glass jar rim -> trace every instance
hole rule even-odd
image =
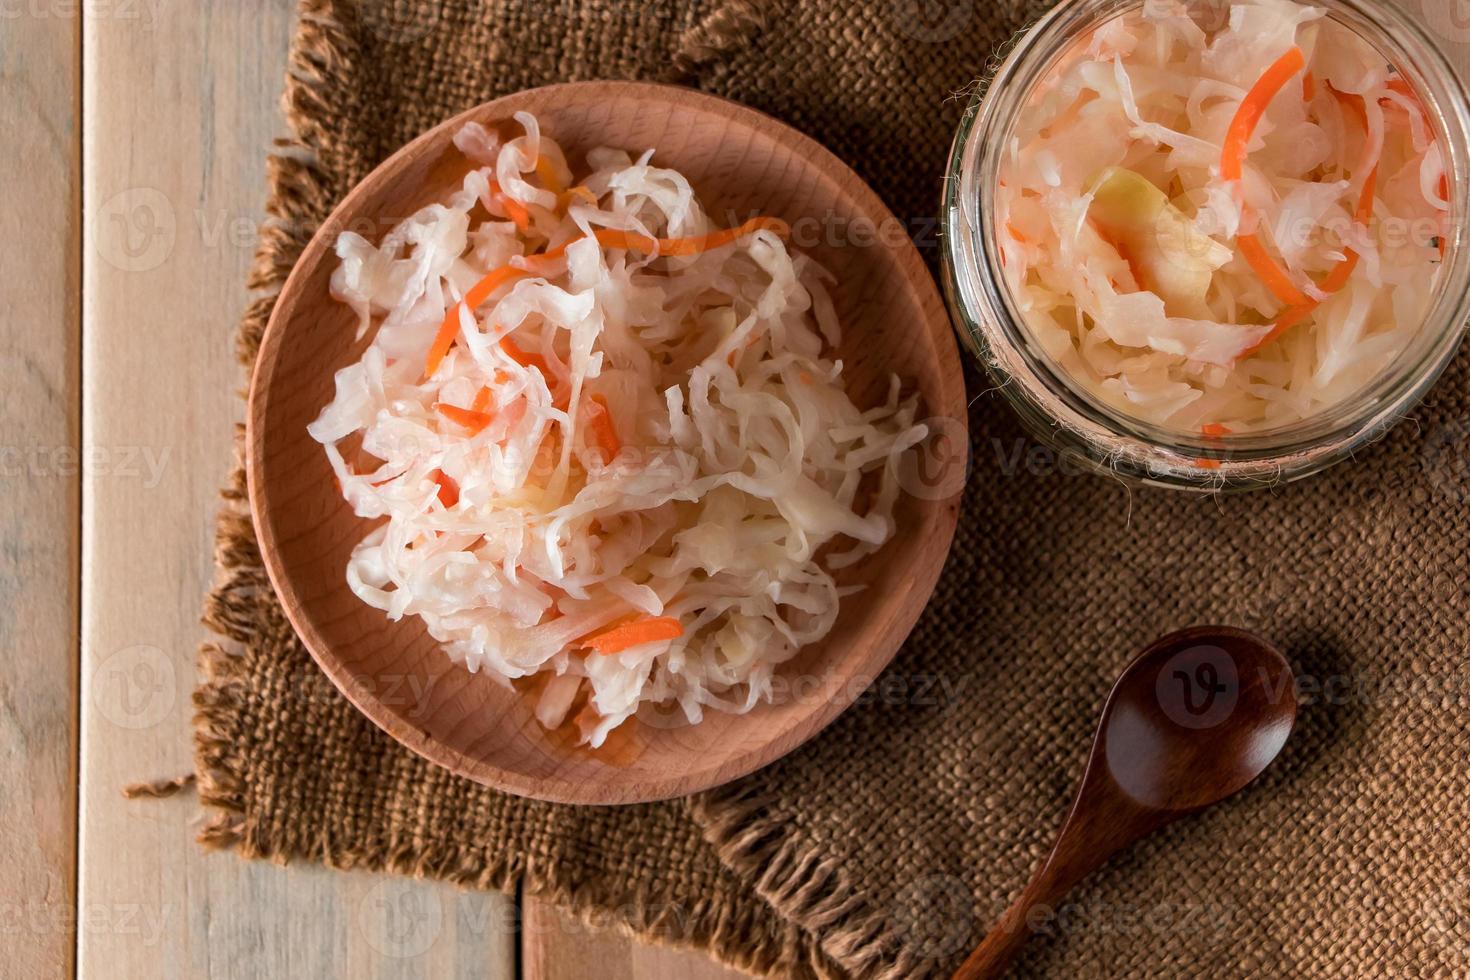
[[[1034,343],[1004,275],[993,216],[996,177],[1009,135],[1035,87],[1082,32],[1142,6],[1147,0],[1064,0],[1018,38],[984,90],[975,95],[957,131],[946,180],[944,205],[946,286],[963,341],[979,355],[1007,397],[1029,424],[1086,455],[1096,466],[1164,485],[1214,489],[1269,485],[1315,473],[1387,433],[1421,401],[1453,359],[1470,324],[1470,255],[1463,221],[1470,178],[1470,103],[1465,82],[1433,39],[1389,0],[1314,0],[1334,19],[1357,32],[1393,61],[1418,90],[1445,151],[1452,209],[1445,269],[1421,331],[1383,374],[1341,403],[1300,422],[1257,433],[1216,436],[1194,435],[1149,423],[1105,403],[1082,388]]]

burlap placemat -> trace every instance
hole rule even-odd
[[[934,602],[886,678],[821,738],[784,762],[728,788],[691,801],[619,809],[565,808],[510,798],[446,775],[381,735],[328,685],[292,634],[261,567],[237,470],[218,537],[221,583],[208,600],[207,619],[222,639],[204,651],[197,757],[202,797],[216,812],[203,840],[248,855],[401,871],[490,888],[524,887],[646,936],[699,947],[755,973],[924,977],[952,968],[1040,859],[1063,812],[1105,690],[1133,650],[1166,629],[1206,620],[1259,629],[1287,649],[1303,679],[1300,727],[1279,764],[1243,797],[1154,837],[1083,886],[1030,946],[1019,972],[1029,976],[1470,976],[1470,873],[1464,853],[1470,780],[1466,529],[1470,524],[1470,378],[1463,356],[1422,410],[1359,460],[1297,487],[1220,500],[1135,490],[1077,471],[1026,440],[994,395],[973,408],[974,470],[953,555]],[[260,291],[240,330],[242,358],[252,361],[273,300],[311,231],[350,186],[407,139],[458,110],[526,86],[592,77],[676,80],[756,106],[806,131],[849,161],[912,226],[926,257],[935,261],[938,181],[965,87],[1040,5],[979,0],[620,2],[616,0],[303,0],[285,101],[293,136],[271,163],[271,215],[250,285]]]

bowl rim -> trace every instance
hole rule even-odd
[[[825,729],[886,671],[931,599],[953,544],[959,517],[959,493],[935,502],[934,554],[923,553],[909,575],[912,610],[892,641],[874,644],[863,663],[839,661],[846,684],[842,694],[814,706],[775,738],[761,741],[719,763],[673,768],[668,774],[644,779],[594,784],[555,773],[535,776],[501,766],[483,757],[472,757],[434,737],[363,689],[345,657],[336,654],[300,597],[279,546],[271,518],[270,492],[263,472],[271,375],[278,366],[284,331],[308,279],[334,251],[335,233],[402,158],[416,153],[472,120],[510,117],[517,110],[549,99],[573,103],[588,96],[680,103],[768,133],[835,176],[861,212],[881,222],[898,221],[876,192],[832,151],[791,126],[753,108],[719,96],[665,84],[616,80],[567,82],[521,90],[481,103],[430,127],[385,158],[341,199],[305,245],[277,296],[250,372],[245,425],[244,459],[250,513],[266,574],[298,639],[334,685],[375,727],[429,762],[495,789],[546,802],[589,805],[629,804],[677,798],[723,785],[780,760]],[[943,416],[968,443],[967,406],[962,364],[949,318],[935,280],[907,235],[902,242],[882,240],[872,246],[885,252],[918,299],[915,311],[937,354],[936,387],[945,404],[924,406],[929,416]],[[881,629],[881,619],[868,628]]]

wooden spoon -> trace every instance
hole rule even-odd
[[[954,980],[977,980],[1001,976],[1031,935],[1033,915],[1055,907],[1066,892],[1119,851],[1163,826],[1233,795],[1261,774],[1280,752],[1294,725],[1297,708],[1293,673],[1283,657],[1266,642],[1240,629],[1200,626],[1172,634],[1156,642],[1126,668],[1107,699],[1083,779],[1051,853],[1016,900],[954,976]]]

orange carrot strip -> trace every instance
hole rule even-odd
[[[622,448],[605,398],[599,394],[592,394],[589,400],[588,416],[593,435],[603,455],[604,464],[612,463]]]
[[[1291,307],[1280,315],[1269,333],[1240,356],[1244,357],[1253,355],[1311,316],[1321,304],[1317,301],[1310,299],[1305,303]],[[1360,260],[1358,253],[1351,249],[1346,249],[1344,259],[1337,264],[1329,275],[1322,280],[1318,287],[1324,293],[1333,294],[1345,287]]]
[[[770,230],[785,238],[790,234],[790,227],[780,219],[768,217],[758,217],[745,222],[739,226],[702,235],[682,238],[658,239],[614,229],[599,229],[596,233],[597,240],[605,247],[625,249],[648,252],[656,250],[662,256],[690,256],[727,245],[759,230]]]
[[[1249,356],[1259,351],[1311,316],[1321,304],[1317,300],[1304,297],[1306,302],[1294,304],[1280,315],[1269,333],[1240,356]],[[1345,256],[1318,285],[1318,289],[1325,294],[1333,294],[1345,288],[1360,260],[1360,255],[1351,247],[1344,250]],[[1376,166],[1366,176],[1355,212],[1355,221],[1366,228],[1371,221],[1376,200],[1376,189],[1379,172]],[[1333,93],[1344,105],[1355,109],[1366,131],[1367,126],[1366,113],[1362,97],[1345,95],[1333,89]]]
[[[1400,76],[1391,79],[1385,84],[1388,89],[1418,104],[1422,113],[1423,110],[1422,103],[1419,93],[1407,79]]]
[[[459,500],[459,488],[455,481],[437,468],[430,476],[438,486],[437,496],[442,505],[446,508],[453,508]]]
[[[1227,134],[1222,151],[1221,174],[1225,181],[1239,181],[1242,177],[1250,140],[1271,103],[1287,82],[1305,67],[1305,55],[1299,47],[1294,47],[1274,63],[1256,83],[1242,101]]]
[[[1256,273],[1281,302],[1289,306],[1297,306],[1311,302],[1310,298],[1293,283],[1289,273],[1269,252],[1258,236],[1251,234],[1241,234],[1237,241],[1244,256]]]
[[[1305,74],[1303,80],[1303,95],[1305,101],[1310,102],[1315,100],[1318,92],[1315,74],[1309,70]]]
[[[490,295],[503,286],[532,273],[506,265],[490,272],[467,292],[461,304],[454,305],[447,311],[426,359],[425,376],[430,377],[435,373],[452,346],[460,328],[460,305],[466,306],[472,311],[488,299]]]
[[[523,268],[506,265],[492,271],[466,293],[462,302],[472,310],[486,301],[497,289],[520,278],[547,274],[552,266],[563,257],[568,248],[577,238],[540,253],[526,256],[522,260]],[[426,366],[426,376],[432,376],[452,346],[459,329],[459,307],[455,306],[447,312],[430,351]]]
[[[1368,121],[1363,97],[1342,92],[1334,87],[1329,82],[1327,85],[1329,90],[1342,106],[1353,114],[1366,133],[1368,127]]]
[[[475,398],[472,403],[471,410],[475,412],[484,413],[488,408],[493,397],[493,391],[487,386],[481,388],[477,393]]]
[[[1438,187],[1439,197],[1449,203],[1450,199],[1450,191],[1448,177],[1447,173],[1442,175]],[[1445,235],[1437,236],[1438,240],[1438,248],[1441,258],[1445,258],[1447,247],[1447,239]]]
[[[683,635],[683,628],[679,621],[671,617],[647,617],[611,627],[581,640],[580,645],[594,650],[601,655],[614,654],[630,648],[644,644],[675,639]]]
[[[656,239],[609,229],[599,229],[596,234],[599,243],[606,247],[645,251],[657,249],[661,255],[693,255],[729,244],[758,230],[771,230],[784,237],[790,235],[790,228],[785,222],[775,218],[759,217],[733,228],[693,237],[669,239]],[[463,302],[472,310],[484,302],[496,289],[519,278],[543,273],[543,268],[564,256],[569,246],[585,236],[579,236],[536,255],[527,256],[524,261],[525,268],[503,266],[489,273],[465,295]],[[448,310],[426,360],[425,376],[432,376],[452,346],[459,329],[459,305]],[[503,198],[503,203],[511,204],[508,198]]]
[[[549,248],[542,252],[526,258],[526,264],[538,274],[544,272],[543,267],[551,265],[563,257],[570,246],[586,236],[579,235],[555,247]]]
[[[1293,306],[1281,314],[1268,334],[1240,356],[1245,357],[1253,355],[1311,316],[1321,304],[1317,301],[1310,299],[1304,304]],[[1346,249],[1344,258],[1319,285],[1320,291],[1330,294],[1339,291],[1346,286],[1360,259],[1359,255],[1352,249]]]
[[[1322,281],[1318,287],[1322,293],[1332,294],[1344,289],[1360,260],[1359,254],[1353,248],[1346,248],[1344,252],[1345,256]],[[1375,167],[1366,178],[1355,213],[1355,220],[1366,229],[1372,218],[1375,200],[1378,169]],[[1319,304],[1314,302],[1310,305],[1314,308]]]
[[[1214,440],[1231,433],[1229,428],[1219,423],[1209,423],[1202,426],[1201,431],[1204,438],[1208,440]],[[1193,461],[1198,468],[1209,470],[1217,470],[1221,468],[1221,464],[1219,460],[1204,458],[1197,458]]]
[[[1344,288],[1355,270],[1360,258],[1356,250],[1346,249],[1345,258],[1337,264],[1331,272],[1318,286],[1321,291],[1328,294],[1333,294]]]
[[[522,204],[507,196],[501,195],[500,202],[521,234],[528,234],[532,225],[529,212]]]
[[[657,239],[620,230],[600,228],[595,232],[595,236],[601,245],[608,248],[617,248],[647,252],[653,251],[658,245]]]
[[[1370,222],[1373,214],[1376,195],[1376,189],[1379,171],[1376,166],[1369,174],[1364,183],[1355,215],[1357,222],[1366,225]]]
[[[538,156],[535,167],[543,188],[559,196],[566,190],[558,178],[555,167],[548,157],[543,154]]]
[[[1321,304],[1317,301],[1309,299],[1307,303],[1291,307],[1280,315],[1269,333],[1240,356],[1249,356],[1259,351],[1311,316]],[[1360,260],[1358,253],[1351,249],[1346,249],[1344,258],[1317,287],[1324,293],[1333,294],[1345,287]]]
[[[1095,221],[1089,218],[1088,223],[1095,233],[1117,252],[1120,258],[1129,269],[1137,287],[1143,289],[1153,288],[1146,280],[1141,267],[1130,250],[1123,242],[1108,234],[1104,228]],[[1116,291],[1123,292],[1114,278],[1110,276],[1110,283]]]
[[[577,199],[595,207],[599,203],[596,197],[586,186],[578,185],[567,190],[560,195],[559,205],[563,210],[570,206],[573,200]]]
[[[522,351],[509,337],[505,337],[500,340],[500,345],[504,353],[514,361],[523,367],[536,369],[544,375],[550,375],[549,367],[544,357],[537,353],[529,353]]]
[[[1297,325],[1305,320],[1314,312],[1318,305],[1314,302],[1306,306],[1292,308],[1284,312],[1277,320],[1271,331],[1253,346],[1242,353],[1241,357],[1248,357],[1260,351]]]
[[[457,406],[440,403],[435,405],[435,410],[451,421],[470,430],[472,434],[477,434],[490,425],[493,420],[492,416],[482,411],[466,409]]]
[[[489,183],[490,194],[511,219],[522,234],[527,233],[530,229],[530,218],[529,211],[519,202],[511,198],[504,193],[498,181],[492,179]]]

